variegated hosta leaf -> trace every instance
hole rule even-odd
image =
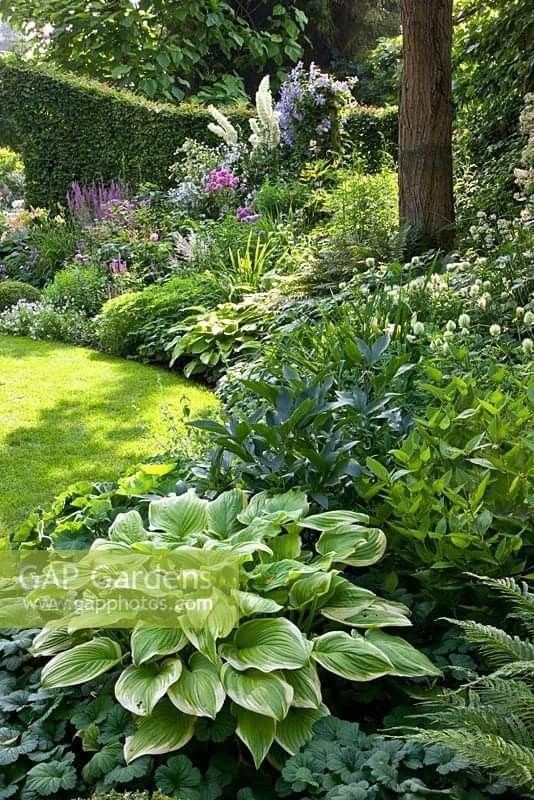
[[[315,664],[311,661],[303,667],[297,670],[288,670],[283,673],[283,678],[293,689],[293,700],[292,705],[299,708],[309,708],[316,709],[322,704],[321,685]]]
[[[238,706],[236,709],[237,723],[236,733],[241,740],[252,754],[256,769],[258,769],[270,750],[275,737],[276,723],[274,719],[254,713]]]
[[[226,539],[239,529],[238,515],[246,508],[247,502],[247,494],[242,490],[238,489],[234,489],[223,493],[209,504],[207,508],[209,530],[214,533],[217,537]]]
[[[288,713],[293,697],[293,690],[280,673],[265,673],[258,670],[249,670],[242,672],[233,669],[228,663],[222,667],[221,676],[224,689],[230,698],[239,706],[253,712],[279,720],[283,719]]]
[[[331,619],[341,621],[362,611],[368,607],[377,599],[374,593],[366,589],[355,585],[345,578],[339,576],[335,576],[332,581],[332,591],[329,595],[321,611],[324,616]]]
[[[358,681],[369,681],[390,673],[393,668],[391,663],[385,654],[379,649],[359,635],[351,636],[344,632],[335,631],[320,636],[314,642],[313,658],[325,669],[349,680]]]
[[[141,718],[137,729],[134,734],[126,739],[124,750],[124,756],[127,764],[144,755],[160,755],[180,749],[192,738],[196,718],[184,714],[176,709],[169,700],[165,698],[159,702],[150,716]]]
[[[251,616],[262,613],[266,614],[275,613],[282,610],[283,606],[270,599],[262,597],[256,594],[242,591],[237,591],[234,595],[238,604],[241,616]]]
[[[269,592],[276,589],[289,586],[303,576],[330,569],[332,562],[332,557],[329,555],[308,564],[292,559],[286,559],[277,562],[258,565],[250,575],[250,584],[253,589],[260,592]]]
[[[388,634],[380,630],[371,630],[366,635],[366,640],[375,646],[386,655],[393,667],[389,674],[404,677],[412,677],[431,676],[438,677],[442,674],[440,669],[433,664],[427,657],[402,638]]]
[[[31,652],[34,657],[41,656],[51,656],[64,651],[80,643],[80,635],[71,635],[67,628],[55,628],[44,628],[37,634],[33,640],[31,648]]]
[[[302,549],[301,535],[299,530],[296,530],[280,535],[272,539],[269,543],[273,556],[273,560],[292,559],[296,559],[300,556]]]
[[[184,633],[179,629],[163,629],[136,627],[131,635],[130,642],[133,664],[138,665],[143,664],[155,656],[171,655],[183,649],[187,644],[188,640]]]
[[[163,698],[170,686],[178,680],[182,671],[182,663],[179,658],[167,660],[161,663],[145,664],[139,666],[131,665],[124,670],[115,685],[115,695],[119,703],[134,714],[140,716],[149,716],[158,702]]]
[[[164,541],[173,542],[180,542],[198,534],[205,532],[208,522],[207,501],[200,498],[193,491],[189,491],[183,495],[163,497],[150,503],[149,510],[149,521],[151,530],[161,532],[159,537]]]
[[[369,516],[352,511],[340,510],[333,510],[310,516],[298,523],[300,527],[322,532],[338,528],[341,526],[346,527],[350,527],[354,525],[363,525],[365,526],[369,524]]]
[[[149,536],[145,529],[141,515],[135,509],[125,513],[119,513],[115,519],[109,530],[109,538],[111,541],[125,544],[132,544],[136,542],[147,540]]]
[[[248,525],[258,518],[266,518],[282,524],[287,521],[295,521],[300,519],[308,513],[309,505],[305,493],[298,490],[291,490],[283,494],[272,497],[266,492],[260,492],[252,497],[247,508],[239,516],[239,520],[243,525]]]
[[[384,600],[380,598],[376,598],[369,606],[352,616],[339,620],[344,624],[354,627],[370,628],[371,627],[387,627],[391,626],[404,627],[408,627],[412,624],[409,618],[410,610],[402,604]],[[331,614],[324,614],[334,620],[336,617]]]
[[[292,755],[296,754],[313,736],[313,727],[316,722],[323,717],[329,715],[328,709],[323,705],[316,709],[302,708],[291,708],[286,718],[276,725],[275,741],[285,750]]]
[[[200,603],[192,610],[188,609],[186,613],[181,619],[181,625],[185,634],[193,646],[213,662],[217,662],[217,640],[225,638],[237,627],[239,620],[239,609],[237,601],[230,595],[224,593],[214,588],[210,608],[206,611]]]
[[[382,558],[386,550],[387,542],[385,535],[380,529],[354,526],[350,528],[342,527],[326,531],[322,533],[316,545],[317,552],[324,555],[333,554],[333,562],[339,562],[355,566],[368,566],[374,564]]]
[[[295,625],[285,618],[261,619],[252,620],[241,625],[235,633],[232,642],[224,645],[219,649],[222,657],[238,670],[244,670],[250,668],[256,668],[264,672],[270,672],[281,669],[296,669],[305,665],[309,659],[312,645]]]
[[[332,572],[319,572],[305,576],[296,581],[291,588],[289,595],[289,602],[291,607],[297,609],[302,609],[307,607],[316,602],[320,598],[327,594],[330,590],[334,573]]]
[[[118,664],[122,657],[121,649],[118,643],[107,637],[100,637],[76,646],[69,650],[60,653],[44,666],[41,675],[41,684],[47,688],[63,687],[77,685],[92,680]]]
[[[193,716],[209,717],[214,720],[223,705],[226,695],[219,676],[219,669],[200,653],[195,653],[190,659],[189,670],[185,666],[178,681],[169,688],[168,695],[171,701],[180,711]]]

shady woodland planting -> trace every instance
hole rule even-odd
[[[280,800],[400,800],[534,798],[533,380],[534,346],[534,109],[531,10],[526,0],[242,2],[0,2],[0,19],[9,25],[9,52],[0,61],[0,800]]]

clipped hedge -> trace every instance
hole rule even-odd
[[[120,178],[136,187],[143,183],[151,183],[162,188],[168,187],[169,171],[177,148],[188,137],[212,143],[216,140],[206,127],[211,118],[205,107],[189,104],[173,105],[152,102],[128,92],[62,72],[52,66],[25,62],[10,55],[0,59],[0,143],[11,147],[20,153],[25,163],[28,202],[35,206],[49,207],[64,202],[67,190],[74,179],[87,184],[98,178],[107,181]],[[370,169],[376,168],[384,150],[392,153],[396,147],[397,114],[395,109],[378,109],[361,107],[352,112],[346,123],[346,134]],[[236,125],[243,128],[251,112],[245,107],[236,107],[225,111]]]
[[[1,312],[15,305],[22,300],[29,302],[35,302],[39,300],[41,295],[38,289],[24,282],[13,280],[0,281],[0,312]]]

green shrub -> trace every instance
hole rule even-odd
[[[396,159],[397,154],[398,130],[398,109],[394,106],[388,106],[380,108],[360,106],[350,110],[344,121],[342,133],[346,144],[351,152],[360,160],[362,170],[371,172],[380,169],[386,157]]]
[[[33,283],[41,287],[47,284],[58,270],[64,265],[65,261],[73,257],[76,251],[79,233],[72,225],[50,219],[34,225],[29,229],[27,245],[34,256],[31,260],[31,266],[29,277]]]
[[[106,298],[105,289],[106,291],[107,277],[102,268],[94,265],[70,265],[55,274],[54,279],[43,291],[43,297],[56,308],[61,309],[68,307],[83,312],[89,316],[94,316],[101,308]]]
[[[147,359],[163,360],[167,359],[165,345],[169,338],[167,334],[170,327],[185,318],[190,312],[191,307],[202,305],[214,306],[223,298],[223,291],[215,279],[207,275],[206,276],[177,277],[162,285],[153,286],[137,293],[128,293],[108,301],[104,306],[100,321],[99,330],[100,345],[102,349],[115,355],[128,356],[141,355]]]
[[[15,305],[21,300],[32,302],[40,300],[40,294],[39,290],[29,284],[13,280],[7,280],[0,283],[0,311],[3,311]]]

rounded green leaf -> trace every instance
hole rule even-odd
[[[180,749],[191,739],[194,729],[195,717],[187,716],[176,709],[167,699],[163,699],[155,708],[150,716],[142,718],[136,731],[132,736],[127,737],[124,748],[124,756],[127,764],[144,755],[160,755]]]
[[[167,660],[160,664],[131,665],[125,669],[119,678],[115,686],[115,695],[120,704],[134,714],[140,716],[149,716],[158,702],[163,698],[170,686],[178,680],[182,671],[182,663],[179,658]]]
[[[219,669],[200,653],[195,653],[190,659],[190,669],[184,668],[178,681],[169,688],[168,695],[171,701],[180,711],[193,716],[208,717],[214,720],[224,703],[226,695],[219,676]]]
[[[246,508],[247,496],[243,490],[235,489],[223,493],[209,504],[207,510],[209,530],[222,539],[226,539],[240,527],[238,519],[238,515]]]
[[[255,668],[265,672],[270,672],[281,669],[298,669],[308,662],[312,646],[298,628],[286,618],[252,620],[241,625],[236,632],[232,643],[223,645],[220,649],[221,656],[238,670],[244,670],[250,668]]]
[[[284,749],[292,755],[298,752],[313,736],[313,726],[321,718],[329,715],[328,709],[323,705],[316,709],[302,708],[292,708],[285,719],[276,725],[275,741]]]
[[[224,688],[229,697],[239,706],[253,712],[279,720],[283,719],[287,714],[293,699],[293,690],[281,675],[273,673],[264,673],[257,670],[249,670],[243,673],[234,669],[228,664],[224,664],[221,673],[221,677]]]
[[[124,513],[119,513],[115,519],[109,530],[109,539],[114,542],[118,542],[126,544],[131,544],[135,542],[147,540],[148,535],[144,528],[144,524],[139,512],[134,510]]]
[[[322,635],[315,640],[312,656],[323,668],[346,679],[356,681],[368,681],[390,673],[392,669],[392,664],[384,653],[361,636],[351,636],[344,632],[335,631]]]
[[[182,495],[164,497],[150,503],[149,510],[149,521],[151,530],[163,531],[162,539],[177,542],[185,540],[190,536],[204,532],[208,525],[207,501],[198,497],[192,490]]]
[[[138,627],[133,630],[130,641],[132,656],[132,660],[135,665],[140,665],[149,660],[155,656],[172,655],[185,647],[189,640],[180,629],[162,629]]]
[[[41,673],[41,683],[43,687],[50,688],[63,687],[77,685],[92,680],[118,664],[122,657],[121,649],[118,643],[107,637],[102,637],[86,642],[59,654],[46,664]]]
[[[268,753],[274,740],[276,727],[276,723],[274,719],[254,713],[238,706],[236,710],[237,722],[236,732],[238,736],[252,754],[256,769],[260,768],[261,764]]]

